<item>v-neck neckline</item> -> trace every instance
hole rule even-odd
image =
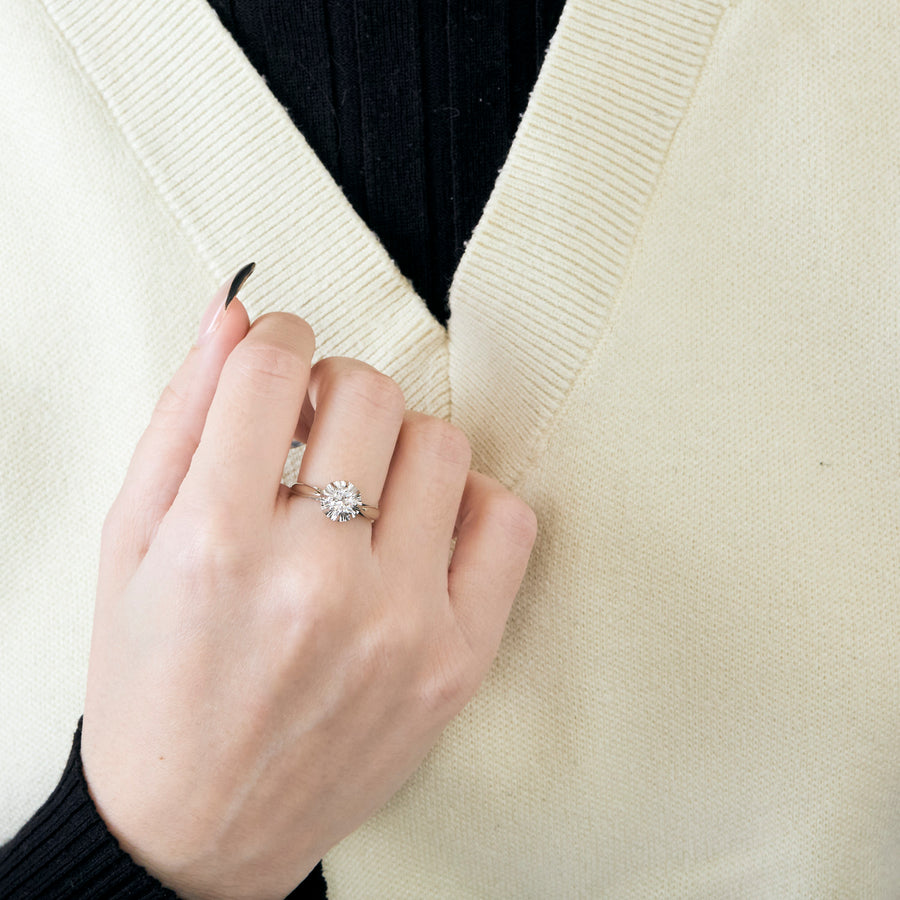
[[[354,208],[206,0],[42,0],[161,196],[218,279],[252,257],[258,264],[251,291],[257,313],[288,309],[311,322],[319,338],[319,355],[355,356],[398,378],[410,406],[457,421],[471,436],[475,466],[510,485],[519,477],[607,326],[632,247],[676,129],[686,111],[727,0],[567,0],[505,160],[455,270],[449,292],[450,320],[445,331]]]

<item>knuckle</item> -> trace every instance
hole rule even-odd
[[[444,461],[460,468],[468,469],[471,461],[471,448],[468,438],[462,430],[443,419],[422,415],[411,421],[415,439],[423,451]]]
[[[287,644],[299,647],[304,646],[311,637],[332,634],[346,626],[346,618],[340,605],[329,601],[334,587],[317,567],[305,567],[301,572],[293,560],[280,560],[271,565],[266,581],[267,608],[276,633],[282,635]]]
[[[157,402],[154,412],[154,418],[164,420],[180,415],[188,407],[189,399],[176,383],[170,382],[164,388]]]
[[[359,405],[373,407],[380,413],[400,418],[405,408],[405,398],[401,388],[392,378],[369,366],[351,368],[336,378],[331,387],[331,393],[339,402],[344,401]]]
[[[222,561],[224,541],[204,525],[197,523],[192,528],[190,523],[182,522],[177,541],[173,542],[172,552],[170,558],[172,569],[181,576],[190,576],[207,567],[214,568]]]
[[[247,569],[250,546],[235,524],[229,524],[225,516],[208,514],[201,516],[193,514],[181,518],[174,526],[168,538],[172,568],[178,573],[189,580],[191,576],[214,572],[219,579],[237,581]]]
[[[518,497],[505,490],[498,493],[489,507],[488,514],[492,516],[509,541],[513,544],[530,550],[536,539],[538,527],[537,517],[531,507]]]
[[[367,631],[366,654],[371,668],[397,672],[405,671],[424,655],[427,630],[425,610],[412,604],[403,608],[402,615],[398,609],[387,606],[376,613],[370,621]]]
[[[281,335],[296,334],[302,343],[308,343],[312,346],[315,341],[315,336],[312,328],[308,322],[295,314],[285,311],[273,311],[260,315],[255,319],[250,328],[250,334],[269,333],[275,335]]]
[[[305,615],[316,621],[329,622],[345,630],[355,611],[354,602],[358,585],[353,581],[353,570],[340,559],[327,555],[318,554],[315,559],[304,565],[294,577],[292,603],[296,607],[302,608]]]
[[[367,627],[359,632],[354,654],[361,671],[371,680],[377,680],[392,672],[405,671],[409,652],[408,646],[396,630],[389,630],[381,623],[376,624],[370,623]]]
[[[233,365],[242,378],[246,380],[254,391],[265,394],[275,391],[282,391],[286,385],[293,388],[300,383],[306,364],[293,349],[284,344],[269,340],[264,342],[252,342],[239,345],[227,361]]]
[[[421,685],[419,695],[421,701],[429,713],[439,715],[455,714],[469,700],[477,686],[470,667],[463,665],[459,659],[450,658],[445,654],[436,659],[428,676]]]

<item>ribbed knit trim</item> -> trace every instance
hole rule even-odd
[[[728,0],[568,0],[504,166],[457,269],[450,292],[450,341],[301,135],[205,0],[43,0],[171,208],[220,277],[250,257],[258,261],[258,310],[289,309],[310,320],[320,337],[320,355],[356,355],[395,377],[403,385],[409,405],[451,418],[471,436],[474,466],[512,486],[532,458],[593,349],[601,343],[640,227],[675,132],[684,116]]]
[[[478,467],[512,486],[539,450],[577,375],[594,349],[602,343],[635,241],[674,134],[685,113],[728,0],[568,0],[512,148],[457,271],[450,297],[452,418],[467,434],[480,436]]]
[[[136,863],[120,848],[95,809],[84,779],[80,755],[82,723],[80,718],[67,764],[59,783],[50,797],[13,839],[0,850],[0,896],[13,900],[69,900],[73,898],[121,898],[129,900],[177,900],[177,896]]]
[[[256,315],[275,310],[292,311],[311,322],[319,340],[316,356],[341,355],[360,357],[399,380],[410,404],[434,414],[448,414],[446,333],[350,204],[206,0],[43,0],[44,5],[98,90],[149,175],[219,281],[248,258],[258,262],[254,283],[245,293]]]

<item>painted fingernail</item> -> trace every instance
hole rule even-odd
[[[221,285],[209,303],[201,321],[199,332],[198,345],[202,345],[210,340],[212,336],[219,326],[229,305],[249,276],[255,268],[255,261],[242,267],[232,278]]]
[[[242,267],[234,277],[228,292],[224,307],[226,309],[249,276],[255,269],[255,262],[251,262]]]

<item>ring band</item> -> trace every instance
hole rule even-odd
[[[299,481],[290,486],[290,490],[301,497],[318,500],[325,515],[333,521],[345,522],[359,515],[373,523],[380,515],[379,509],[363,502],[359,491],[352,482],[339,480],[328,483],[323,489]]]

